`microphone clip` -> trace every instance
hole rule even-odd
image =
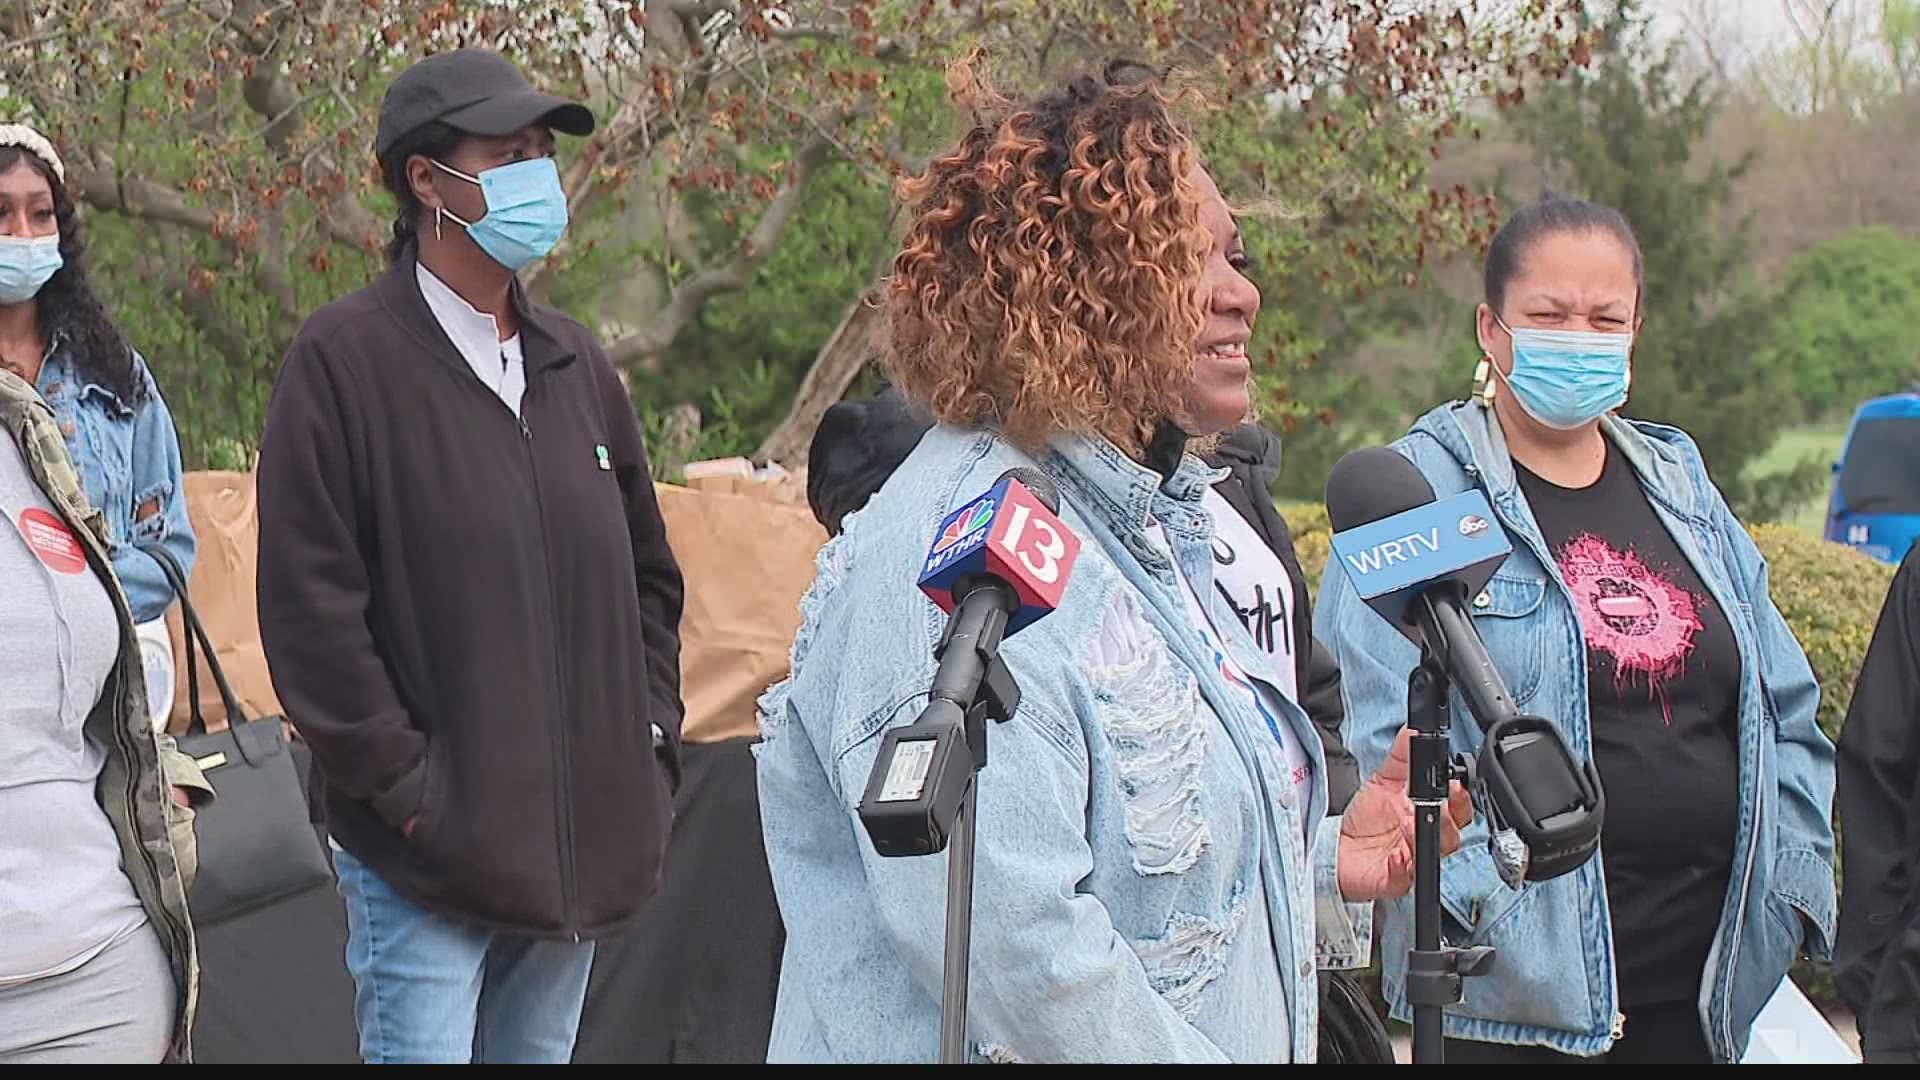
[[[1507,822],[1499,807],[1493,800],[1479,774],[1477,759],[1464,754],[1455,754],[1453,766],[1471,794],[1477,812],[1484,817],[1488,826],[1488,852],[1499,876],[1508,889],[1519,890],[1524,883],[1530,866],[1531,854],[1525,843]]]
[[[961,807],[987,757],[987,719],[1006,723],[1019,708],[1021,690],[1000,652],[1010,614],[1020,606],[1017,598],[1006,584],[989,579],[962,582],[956,608],[934,650],[937,663],[926,706],[913,724],[888,730],[883,737],[858,812],[877,854],[886,857],[911,857],[945,851],[961,814]]]
[[[1488,729],[1470,771],[1477,801],[1489,816],[1490,852],[1502,879],[1511,888],[1519,888],[1522,882],[1549,880],[1575,870],[1590,859],[1599,846],[1604,814],[1604,793],[1595,767],[1574,758],[1558,728],[1542,717],[1521,714],[1497,722]]]

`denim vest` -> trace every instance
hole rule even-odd
[[[1754,1020],[1804,946],[1828,956],[1835,918],[1832,829],[1833,748],[1815,721],[1819,692],[1806,657],[1769,596],[1765,561],[1710,481],[1695,444],[1677,429],[1607,418],[1603,431],[1631,464],[1657,516],[1727,615],[1743,662],[1739,707],[1739,816],[1730,888],[1703,977],[1699,1006],[1709,1047],[1720,1062],[1743,1057]],[[1600,855],[1574,873],[1514,891],[1501,883],[1487,851],[1485,825],[1477,820],[1463,835],[1463,849],[1442,865],[1443,902],[1452,941],[1497,947],[1492,973],[1467,980],[1465,1002],[1446,1013],[1447,1035],[1481,1041],[1541,1045],[1569,1054],[1595,1055],[1612,1045],[1618,1010],[1611,931]],[[1441,497],[1476,488],[1484,491],[1516,549],[1472,606],[1477,627],[1520,708],[1558,722],[1577,756],[1590,759],[1592,745],[1585,643],[1570,593],[1515,480],[1513,464],[1494,416],[1480,405],[1452,405],[1429,412],[1395,448],[1415,464]],[[1323,579],[1315,635],[1335,651],[1342,669],[1349,744],[1365,770],[1377,767],[1404,721],[1407,679],[1418,658],[1414,647],[1359,600],[1344,575],[1333,570]],[[1412,903],[1402,900],[1381,912],[1386,991],[1396,1017],[1408,1018],[1403,982],[1412,930]],[[1480,731],[1456,693],[1452,747],[1470,755],[1481,746]]]
[[[792,676],[762,698],[758,777],[767,854],[787,933],[769,1060],[931,1062],[938,1046],[946,858],[878,858],[855,814],[885,730],[911,722],[924,704],[944,616],[913,586],[943,515],[989,487],[1007,468],[1038,465],[1060,485],[1062,518],[1084,543],[1060,607],[1002,648],[1023,692],[1016,717],[989,730],[988,762],[980,775],[969,1044],[979,1061],[1311,1061],[1317,1049],[1316,968],[1365,964],[1371,910],[1339,904],[1334,889],[1335,819],[1325,819],[1325,782],[1297,806],[1276,742],[1252,709],[1217,673],[1184,606],[1175,558],[1211,600],[1235,661],[1255,672],[1263,657],[1211,587],[1210,523],[1199,499],[1217,476],[1190,456],[1167,482],[1102,441],[1063,436],[1035,460],[990,433],[941,427],[932,430],[874,498],[822,552],[793,650]],[[1102,627],[1114,614],[1145,630],[1145,640],[1119,663],[1095,650]],[[1283,717],[1321,770],[1319,739],[1302,711],[1287,703]]]
[[[134,356],[138,377],[146,382],[145,396],[132,406],[104,385],[83,379],[58,339],[43,362],[36,389],[51,408],[90,502],[102,511],[113,567],[127,596],[136,624],[159,618],[173,601],[173,592],[156,561],[137,547],[156,544],[171,552],[190,576],[196,547],[183,492],[181,454],[172,418],[143,359]],[[152,502],[158,511],[144,518],[138,517],[138,508]]]

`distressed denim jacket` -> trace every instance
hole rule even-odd
[[[113,567],[127,595],[136,624],[160,618],[175,597],[157,561],[138,548],[155,544],[170,551],[190,576],[196,547],[182,487],[182,458],[172,417],[142,357],[134,356],[138,377],[146,382],[146,395],[136,404],[129,404],[104,385],[83,379],[60,341],[55,340],[42,366],[36,389],[51,408],[90,502],[102,511]],[[151,505],[151,512],[143,516],[140,508]]]
[[[787,930],[770,1061],[931,1062],[938,1046],[946,858],[888,858],[876,856],[855,814],[885,730],[911,722],[924,704],[944,617],[913,585],[943,515],[985,490],[1008,468],[1038,465],[1060,485],[1062,517],[1084,543],[1059,609],[1006,642],[1003,652],[1023,691],[1015,718],[988,731],[988,762],[980,775],[969,1042],[978,1060],[1050,1062],[1311,1062],[1317,1047],[1316,968],[1365,964],[1371,909],[1339,903],[1334,878],[1337,820],[1326,819],[1324,779],[1300,807],[1272,734],[1203,656],[1172,558],[1212,597],[1209,519],[1199,500],[1217,476],[1190,456],[1167,482],[1102,441],[1064,436],[1036,461],[990,433],[941,427],[933,431],[821,556],[793,650],[792,676],[762,698],[758,775],[766,850]],[[1121,660],[1095,647],[1103,626],[1115,616],[1143,633]],[[1224,606],[1216,617],[1244,671],[1264,661]],[[1321,777],[1319,739],[1304,714],[1288,702],[1283,712]]]
[[[1675,428],[1608,418],[1603,432],[1630,462],[1655,512],[1730,621],[1743,667],[1739,707],[1739,814],[1730,891],[1704,972],[1699,1005],[1709,1047],[1720,1062],[1738,1061],[1748,1046],[1752,1023],[1804,946],[1823,958],[1830,953],[1836,905],[1830,815],[1834,781],[1834,749],[1815,721],[1819,690],[1803,650],[1768,595],[1766,562],[1709,479],[1696,445]],[[1514,891],[1502,884],[1487,852],[1485,826],[1478,820],[1464,832],[1462,850],[1442,863],[1442,891],[1447,933],[1456,943],[1493,945],[1498,953],[1491,973],[1467,980],[1465,1001],[1446,1014],[1447,1035],[1490,1042],[1542,1045],[1579,1056],[1603,1053],[1613,1041],[1619,1004],[1601,856],[1575,872]],[[1477,626],[1519,707],[1559,723],[1577,757],[1590,758],[1592,744],[1585,642],[1570,594],[1519,487],[1497,420],[1481,405],[1453,405],[1428,413],[1394,449],[1411,459],[1441,497],[1476,488],[1485,492],[1515,550],[1472,606]],[[1316,636],[1335,651],[1343,673],[1348,742],[1364,770],[1377,767],[1405,719],[1407,678],[1417,661],[1416,648],[1361,602],[1342,573],[1327,573],[1316,613]],[[1403,984],[1413,921],[1410,900],[1381,909],[1384,987],[1397,1017],[1408,1017]],[[1456,693],[1452,737],[1456,752],[1477,753],[1481,734]]]

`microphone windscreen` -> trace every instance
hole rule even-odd
[[[1350,452],[1341,458],[1329,473],[1325,495],[1330,527],[1336,532],[1342,532],[1434,502],[1436,497],[1431,485],[1407,458],[1387,447],[1367,447]]]

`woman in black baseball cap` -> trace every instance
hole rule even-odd
[[[566,197],[552,159],[554,131],[576,136],[592,134],[595,119],[585,106],[535,90],[507,58],[488,50],[464,49],[428,57],[402,73],[389,88],[380,111],[375,147],[388,188],[401,205],[390,255],[395,257],[416,232],[423,211],[431,213],[435,247],[445,244],[449,222],[461,233],[510,276],[550,251],[567,225]],[[503,278],[494,268],[478,267],[486,278]]]
[[[289,352],[269,412],[259,466],[261,629],[276,687],[314,755],[348,923],[362,1055],[369,1063],[567,1063],[577,1031],[596,939],[622,928],[657,887],[678,767],[680,575],[668,548],[632,403],[590,330],[527,297],[516,271],[549,252],[567,224],[566,200],[553,160],[554,132],[585,136],[594,126],[586,107],[536,91],[506,58],[464,49],[423,60],[395,79],[382,106],[375,146],[399,212],[386,276],[309,317]]]

